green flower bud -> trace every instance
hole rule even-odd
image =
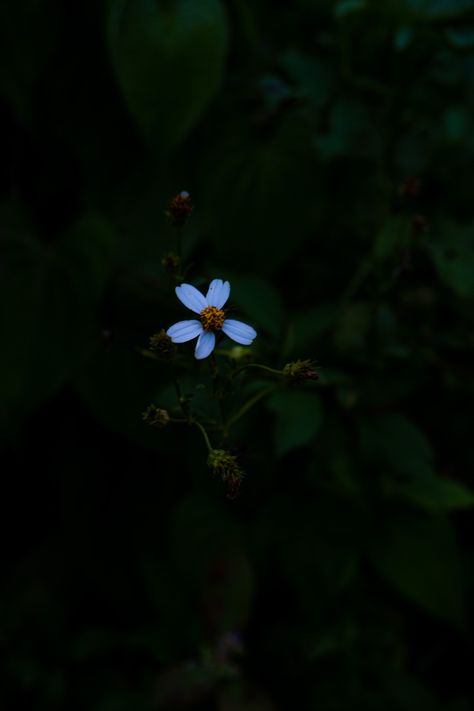
[[[309,359],[304,360],[298,359],[297,361],[286,364],[283,369],[283,375],[289,382],[296,383],[301,383],[310,380],[319,380],[319,375],[315,368],[314,362]]]
[[[238,463],[237,457],[225,450],[217,449],[212,449],[209,454],[207,463],[212,473],[220,477],[226,485],[229,499],[237,496],[242,480],[244,476],[244,472],[241,468]]]
[[[177,351],[177,347],[172,341],[163,328],[160,332],[150,337],[149,342],[150,349],[157,359],[164,361],[172,360],[175,356]]]

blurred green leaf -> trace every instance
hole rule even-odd
[[[451,44],[453,46],[460,49],[472,49],[474,46],[474,28],[472,27],[457,28],[453,28],[446,30],[446,38]]]
[[[367,159],[372,159],[378,154],[383,138],[382,134],[383,128],[370,113],[368,106],[358,99],[348,97],[339,100],[332,105],[330,112],[328,131],[318,133],[313,141],[316,152],[321,158],[328,161],[341,156],[349,156]],[[378,129],[374,130],[374,124],[378,125]]]
[[[308,148],[310,126],[300,114],[288,114],[264,139],[256,144],[246,122],[237,121],[226,126],[224,132],[220,126],[218,137],[213,143],[212,151],[202,160],[200,178],[203,188],[202,209],[206,214],[214,250],[220,259],[247,273],[267,275],[286,262],[305,238],[321,208],[321,198],[315,189],[317,174],[316,160]]]
[[[461,226],[448,222],[444,222],[426,245],[441,279],[460,297],[469,298],[474,298],[474,230],[472,225]]]
[[[117,249],[117,238],[109,224],[96,215],[84,218],[55,245],[46,247],[32,235],[28,227],[4,226],[3,255],[8,268],[0,285],[0,297],[3,304],[15,304],[15,308],[2,308],[0,326],[5,342],[0,354],[0,364],[3,374],[3,408],[13,416],[25,414],[44,397],[49,396],[87,360],[99,338],[100,328],[97,318],[98,302],[104,291]]]
[[[410,501],[415,504],[428,511],[435,513],[450,512],[448,511],[468,508],[474,506],[474,493],[461,483],[444,477],[434,475],[428,476],[418,478],[400,487],[400,493]]]
[[[367,4],[366,0],[343,0],[338,2],[335,8],[334,13],[337,18],[342,18],[352,13],[364,10],[366,8]]]
[[[408,47],[412,40],[414,35],[413,28],[406,26],[399,28],[395,34],[394,41],[394,46],[396,50],[400,52],[405,50]]]
[[[323,418],[323,411],[320,397],[312,391],[305,392],[299,391],[285,391],[273,395],[268,401],[268,407],[276,415],[275,438],[276,453],[279,457],[296,448],[309,444],[322,426]]]
[[[289,351],[301,357],[311,356],[313,349],[321,348],[323,339],[325,339],[336,321],[338,310],[337,306],[330,304],[321,304],[298,312],[290,326],[289,345]]]
[[[414,423],[402,415],[393,413],[378,416],[376,419],[364,421],[359,428],[360,442],[366,461],[376,464],[382,472],[390,472],[393,478],[386,482],[387,495],[396,495],[429,512],[447,512],[472,506],[474,502],[474,494],[461,483],[437,475],[433,469],[434,454],[430,442]]]
[[[428,612],[457,626],[462,626],[465,616],[465,583],[463,573],[463,562],[449,520],[441,517],[426,517],[404,516],[406,517],[389,519],[382,530],[373,539],[371,549],[371,558],[379,573],[402,594]]]
[[[218,0],[171,0],[159,3],[152,0],[109,0],[108,7],[107,30],[111,57],[120,86],[131,111],[151,145],[160,151],[169,151],[183,140],[204,112],[217,90],[221,81],[227,46],[227,29],[224,11]]]
[[[58,0],[22,0],[22,3],[0,3],[0,93],[11,103],[20,119],[27,125],[32,123],[35,95],[38,79],[52,60],[60,37],[60,26],[58,10]]]
[[[336,347],[339,351],[360,350],[364,348],[373,317],[373,306],[368,302],[354,302],[341,309],[336,327],[333,334],[333,339]]]
[[[306,99],[317,108],[322,108],[327,102],[331,94],[335,87],[335,78],[331,67],[328,62],[324,62],[318,58],[306,55],[297,50],[287,50],[282,56],[280,62],[283,69],[295,85],[296,89],[296,96],[301,99]]]
[[[440,20],[459,15],[472,11],[472,0],[404,0],[408,7],[423,17],[435,20]]]
[[[379,466],[387,467],[400,473],[408,475],[415,473],[430,471],[433,458],[433,452],[430,442],[419,428],[409,419],[401,414],[393,413],[379,415],[375,418],[367,419],[359,424],[359,435],[360,445],[365,459]]]
[[[382,261],[394,255],[397,251],[407,245],[408,240],[411,236],[411,226],[409,220],[403,217],[397,216],[388,220],[383,226],[376,236],[373,249],[374,258]]]
[[[251,320],[255,327],[260,327],[275,338],[281,338],[283,329],[283,306],[280,293],[265,280],[250,275],[245,277],[236,275],[231,277],[231,301],[236,303]],[[235,318],[240,319],[240,314],[236,313]]]

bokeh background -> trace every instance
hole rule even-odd
[[[473,505],[472,443],[474,250],[472,222],[474,133],[474,13],[472,0],[227,0],[83,0],[25,0],[0,4],[0,363],[2,579],[0,587],[0,709],[135,711],[158,709],[369,711],[468,711],[472,679]],[[235,312],[259,330],[252,357],[278,368],[294,358],[315,358],[321,376],[317,384],[282,390],[248,413],[233,440],[247,474],[238,498],[231,501],[206,466],[206,452],[198,431],[177,426],[158,431],[142,423],[142,410],[169,397],[170,370],[140,353],[152,334],[185,316],[160,261],[175,245],[175,231],[164,213],[171,196],[188,190],[196,207],[183,235],[189,280],[202,288],[213,277],[230,278]],[[208,376],[205,363],[190,372],[186,388]]]

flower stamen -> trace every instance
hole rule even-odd
[[[205,331],[212,332],[221,330],[224,323],[225,318],[225,314],[223,310],[213,306],[208,306],[200,313],[200,317],[202,325]]]

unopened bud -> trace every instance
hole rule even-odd
[[[163,328],[160,332],[150,337],[149,343],[150,349],[158,360],[168,361],[171,360],[176,356],[177,348]]]
[[[171,199],[166,214],[171,217],[175,226],[180,226],[184,225],[193,210],[193,206],[188,192],[183,191]]]
[[[149,425],[154,427],[161,428],[165,427],[170,421],[170,417],[167,410],[159,408],[152,404],[145,411],[142,416],[145,423]]]
[[[319,375],[312,360],[308,359],[304,360],[298,359],[297,361],[286,364],[283,369],[283,376],[289,381],[293,383],[301,383],[310,380],[319,380]]]
[[[181,264],[181,259],[175,252],[171,252],[163,256],[161,260],[161,264],[164,270],[173,278],[177,278],[180,276]]]
[[[225,450],[218,449],[214,449],[209,453],[208,460],[208,465],[212,473],[220,477],[226,485],[229,499],[237,496],[242,480],[244,476],[244,472],[241,468],[238,463],[237,457]]]

